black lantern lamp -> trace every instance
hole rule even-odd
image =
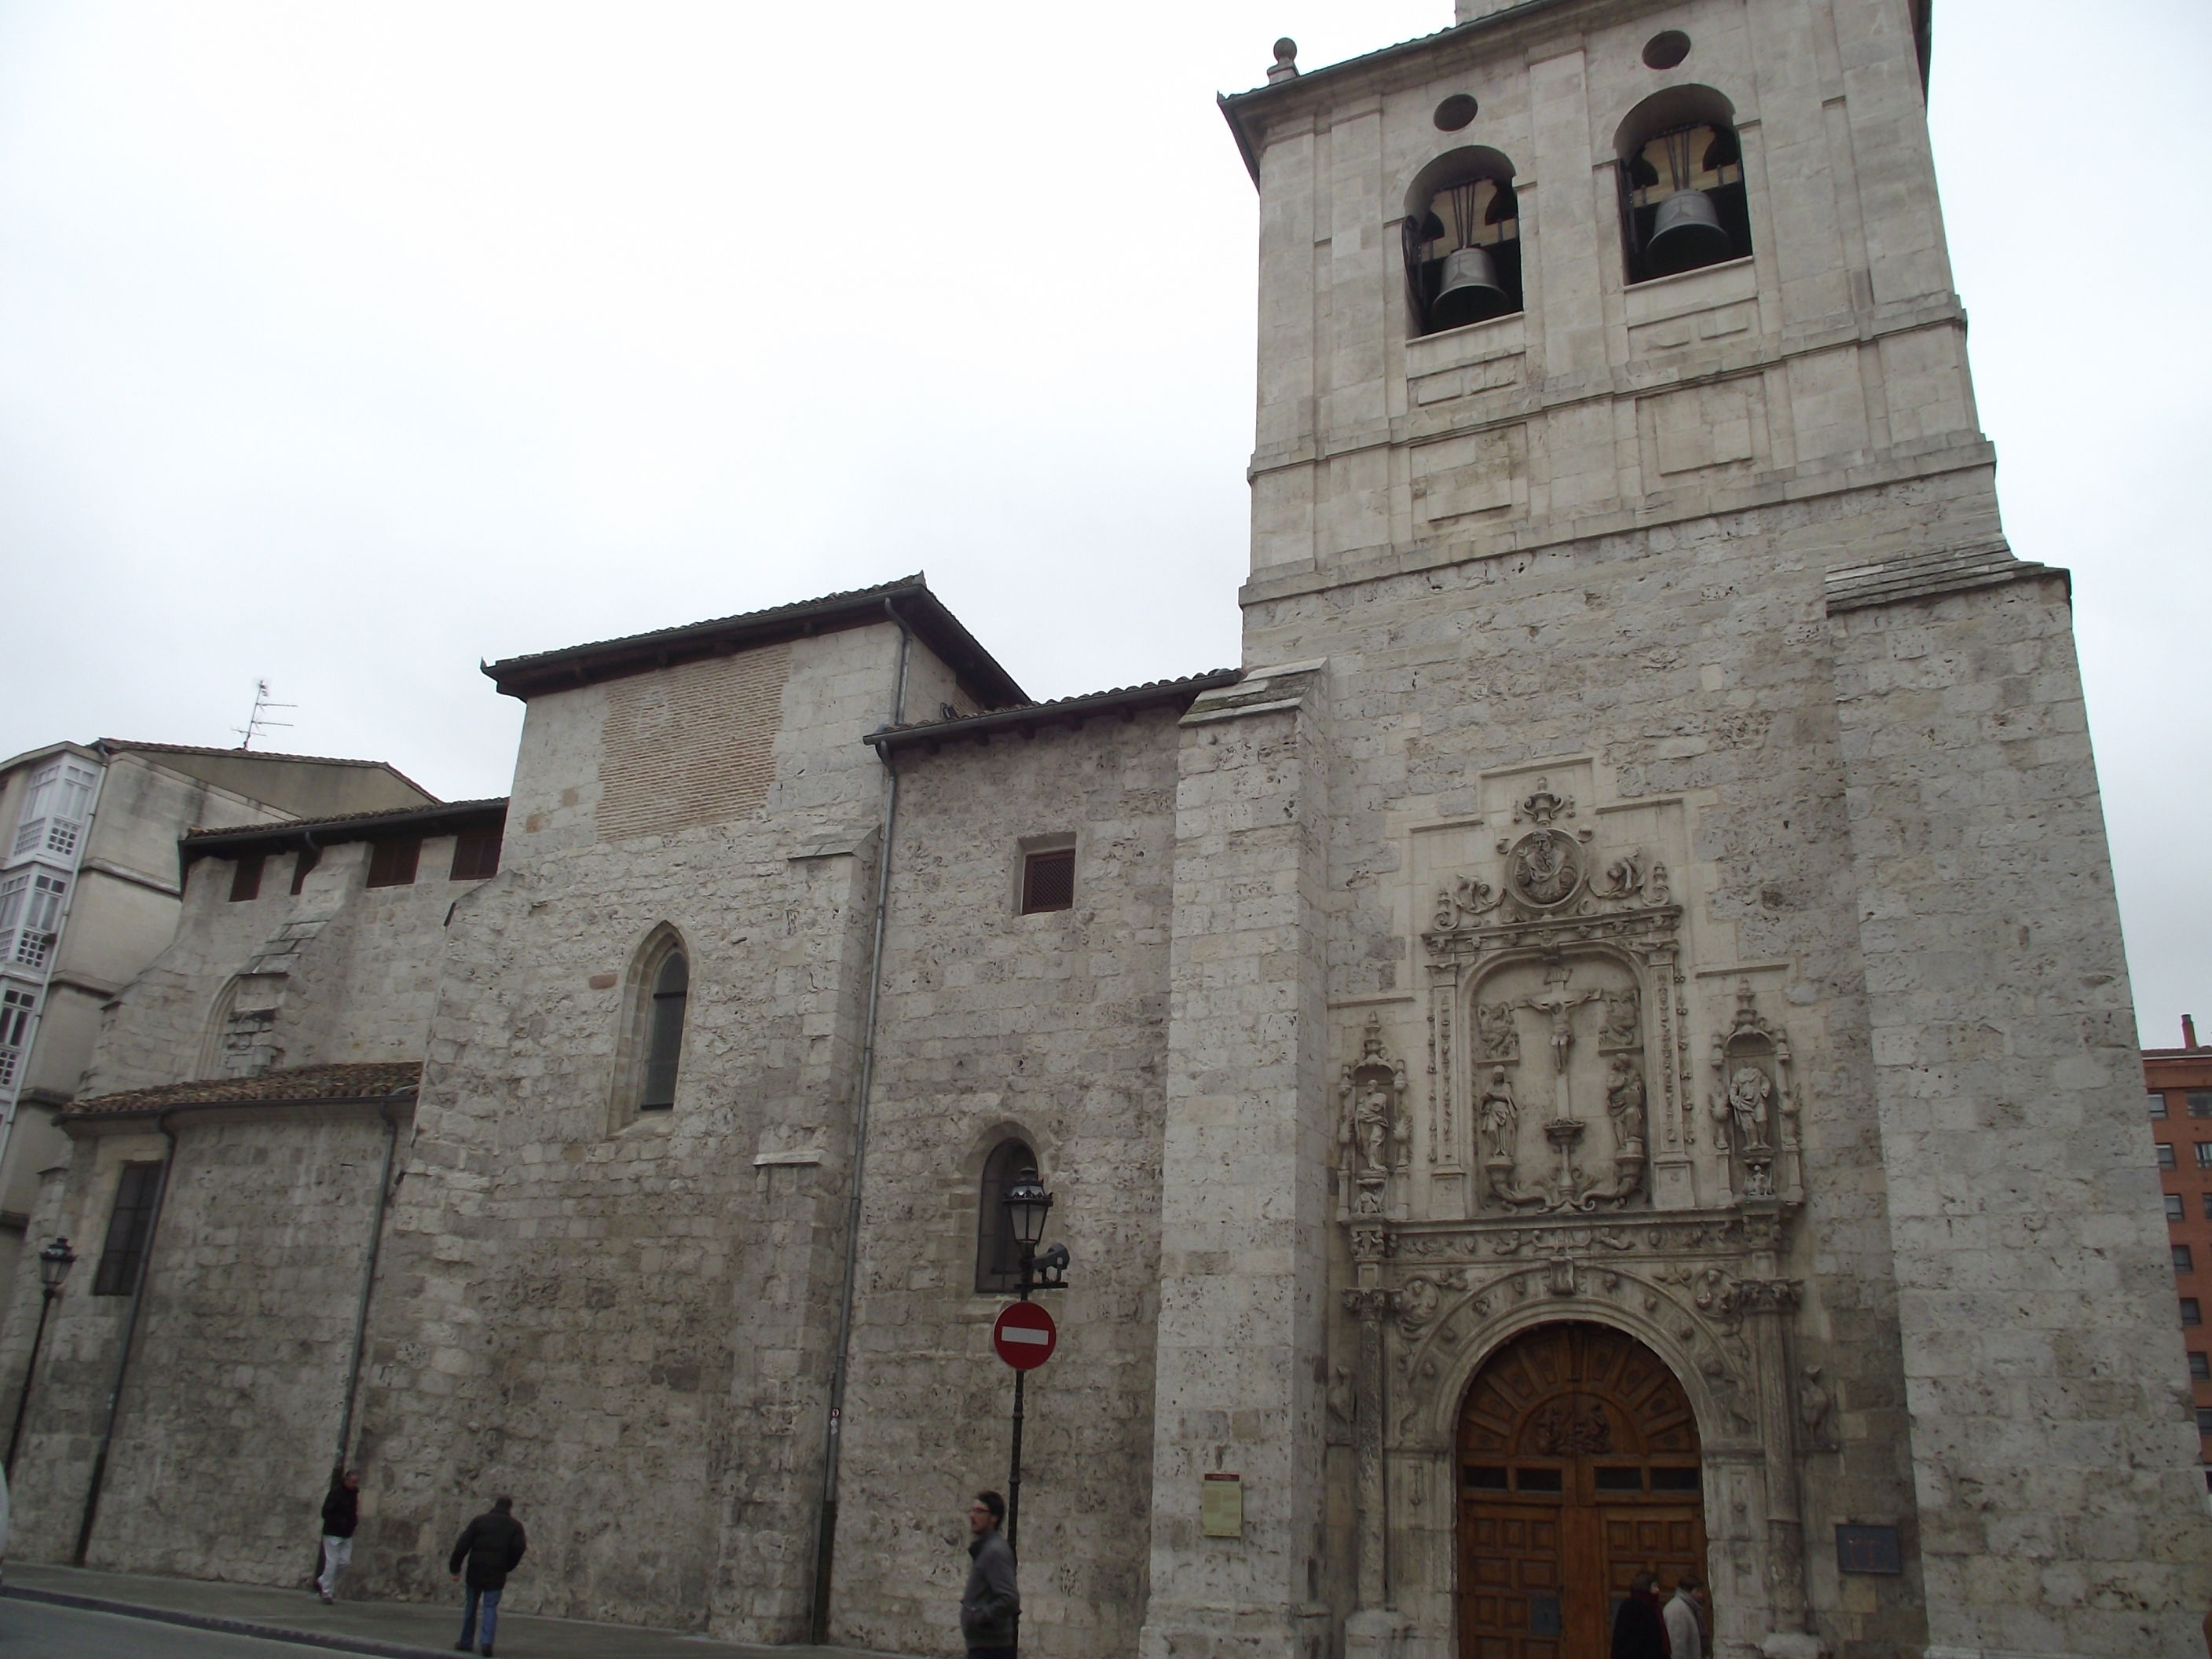
[[[48,1297],[58,1295],[70,1270],[77,1258],[65,1237],[57,1237],[40,1253],[39,1261],[42,1288]]]
[[[1026,1257],[1041,1240],[1048,1212],[1054,1205],[1053,1196],[1042,1187],[1036,1170],[1026,1169],[1021,1171],[1002,1200],[1008,1214],[1015,1240]]]
[[[63,1284],[76,1259],[65,1237],[57,1236],[38,1255],[43,1297],[4,1458],[0,1462],[11,1478],[24,1426],[27,1408],[46,1326],[52,1307],[61,1293]]]

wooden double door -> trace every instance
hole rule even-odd
[[[1523,1333],[1488,1360],[1470,1387],[1458,1427],[1460,1659],[1607,1659],[1614,1612],[1637,1572],[1656,1572],[1663,1599],[1686,1571],[1705,1578],[1702,1478],[1695,1423],[1680,1382],[1649,1350],[1624,1334],[1594,1324],[1565,1322]]]

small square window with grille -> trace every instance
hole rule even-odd
[[[2163,1119],[2168,1117],[2168,1109],[2164,1093],[2153,1091],[2148,1095],[2148,1115],[2154,1119]]]
[[[1024,915],[1073,908],[1075,855],[1073,848],[1030,853],[1024,857],[1022,910]]]
[[[2171,1246],[2173,1268],[2178,1273],[2193,1273],[2193,1256],[2191,1246],[2185,1244]]]
[[[421,843],[417,837],[378,842],[373,845],[366,884],[369,887],[412,884],[416,879]]]
[[[320,855],[319,848],[307,847],[296,855],[293,869],[289,891],[295,896],[301,892],[306,880],[318,865]]]
[[[2191,1091],[2185,1097],[2187,1114],[2193,1118],[2212,1117],[2212,1091]]]
[[[2180,1297],[2179,1301],[2180,1313],[2180,1322],[2185,1327],[2197,1327],[2202,1324],[2201,1307],[2198,1297]]]
[[[2165,1194],[2165,1208],[2166,1219],[2170,1222],[2179,1222],[2186,1218],[2183,1195],[2176,1194]],[[2212,1202],[2212,1193],[2206,1194],[2208,1202]]]
[[[483,879],[497,873],[501,842],[501,830],[495,830],[465,831],[457,836],[448,879]]]
[[[2212,1381],[2212,1356],[2204,1352],[2191,1351],[2187,1355],[2190,1376],[2196,1381]]]
[[[228,898],[231,902],[252,901],[258,896],[265,861],[264,855],[256,854],[242,857],[235,862]]]
[[[2172,1145],[2157,1142],[2154,1146],[2157,1166],[2166,1170],[2177,1168],[2175,1152]]]

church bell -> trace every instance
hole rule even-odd
[[[1729,255],[1731,244],[1711,196],[1702,190],[1678,189],[1660,203],[1646,249],[1646,260],[1654,274],[1671,274],[1725,260]]]
[[[1465,246],[1451,252],[1444,261],[1438,293],[1430,309],[1430,327],[1434,330],[1450,329],[1498,315],[1510,307],[1510,301],[1498,277],[1495,262],[1489,250],[1482,246]]]

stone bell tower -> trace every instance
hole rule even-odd
[[[1222,105],[1261,198],[1260,349],[1244,681],[1199,699],[1182,731],[1147,1656],[1595,1652],[1634,1573],[1705,1578],[1721,1654],[2193,1655],[2212,1579],[2104,830],[2073,653],[2066,573],[2014,559],[2001,538],[1991,447],[1978,430],[1924,125],[1929,16],[1914,0],[1462,0],[1455,27],[1325,69],[1302,70],[1285,40],[1264,85]],[[1242,1511],[1201,1505],[1203,1482],[1235,1475]]]

